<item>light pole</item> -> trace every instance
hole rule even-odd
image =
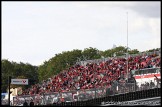
[[[128,11],[127,14],[127,57],[126,55],[127,59],[127,82],[128,80]]]

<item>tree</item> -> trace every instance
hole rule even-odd
[[[140,52],[136,49],[134,49],[127,52],[130,54],[138,54]]]
[[[107,57],[113,57],[114,54],[116,54],[116,56],[121,56],[125,54],[127,52],[126,47],[120,46],[117,47],[112,49],[109,49],[102,52],[102,56]]]
[[[55,75],[59,73],[63,70],[69,68],[69,67],[74,65],[77,61],[77,58],[82,56],[81,52],[83,51],[79,50],[75,49],[76,50],[69,51],[65,51],[61,53],[56,54],[55,57],[51,58],[49,61],[45,61],[43,65],[42,63],[42,65],[38,67],[39,78],[39,82],[40,81],[44,80],[52,76],[53,75]]]
[[[90,48],[85,48],[82,53],[82,60],[88,60],[97,59],[101,58],[101,56],[99,52],[101,52],[99,50],[95,48],[89,47]]]
[[[1,81],[1,92],[6,92],[7,91],[8,83],[8,77],[11,76],[11,75],[13,71],[13,66],[11,62],[5,59],[5,60],[0,61],[2,62],[1,65],[2,65],[1,72],[2,76]]]
[[[31,66],[33,65],[26,63],[28,64],[21,63],[23,62],[18,63],[14,62],[11,62],[5,59],[4,59],[0,62],[2,62],[2,71],[1,69],[2,79],[1,77],[2,85],[1,90],[2,92],[6,92],[6,90],[8,87],[8,78],[10,75],[13,79],[18,78],[20,78],[22,76],[28,79],[31,78],[29,79],[37,80],[31,84],[31,85],[36,83],[37,81],[38,83],[38,67],[36,66]],[[29,87],[31,86],[29,85],[25,87]]]

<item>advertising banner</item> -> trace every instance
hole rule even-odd
[[[28,85],[28,79],[11,79],[11,84],[24,85]]]

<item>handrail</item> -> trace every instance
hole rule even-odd
[[[126,55],[121,55],[123,56],[110,57],[98,59],[90,60],[82,61],[76,62],[76,64],[80,64],[80,65],[84,66],[88,63],[97,63],[98,64],[100,62],[105,61],[103,62],[107,61],[112,58],[126,58]],[[155,51],[153,52],[141,52],[137,54],[131,54],[128,56],[133,57],[144,55],[146,55],[149,56],[147,55],[157,54],[161,55],[161,52],[159,51]]]

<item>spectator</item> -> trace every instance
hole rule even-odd
[[[24,101],[23,106],[28,106],[28,104],[25,99],[25,103]]]
[[[112,58],[106,61],[94,63],[93,62],[87,63],[84,66],[80,65],[75,65],[65,70],[64,70],[57,75],[48,79],[49,80],[43,80],[43,82],[38,84],[33,85],[32,87],[24,91],[23,90],[23,95],[32,95],[44,93],[63,91],[77,90],[84,89],[88,89],[96,87],[97,88],[106,86],[106,84],[110,83],[113,81],[118,79],[119,77],[119,81],[121,79],[125,80],[127,73],[127,62],[126,64],[127,59],[123,57],[124,58]],[[141,55],[143,56],[138,55],[140,56],[130,57],[128,59],[129,64],[128,67],[128,73],[132,72],[130,71],[132,70],[148,68],[153,67],[159,67],[161,62],[159,57],[152,55]],[[144,85],[141,86],[144,87]]]
[[[31,98],[30,105],[30,106],[34,106],[34,103],[32,99]]]
[[[156,87],[155,86],[155,85],[152,81],[152,79],[150,83],[150,88]]]

